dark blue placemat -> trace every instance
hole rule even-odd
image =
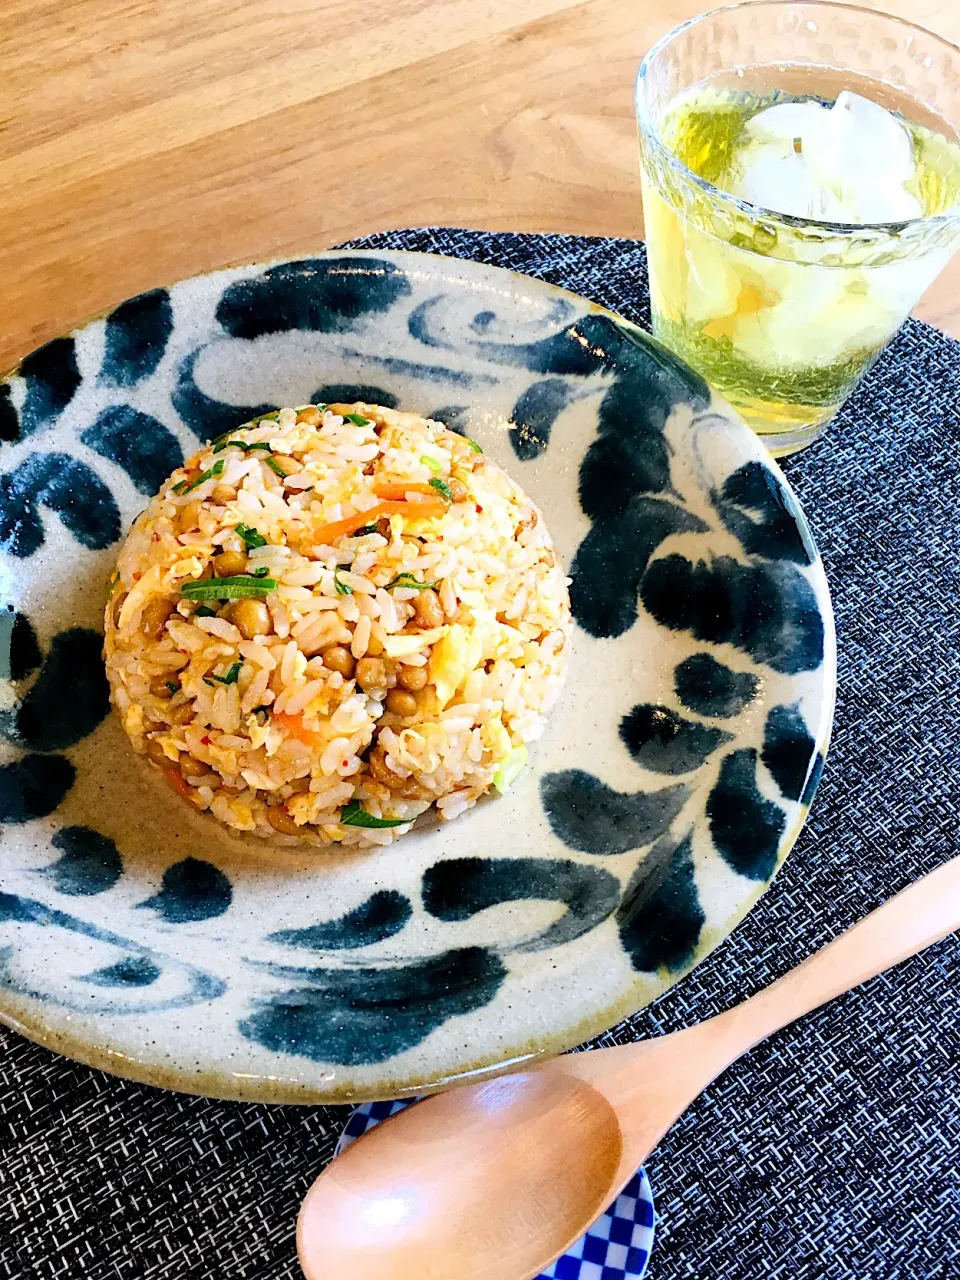
[[[911,320],[823,441],[786,466],[819,542],[836,606],[839,649],[839,693],[834,741],[812,817],[772,889],[730,940],[665,998],[600,1039],[608,1044],[671,1030],[706,1017],[765,984],[904,885],[959,851],[960,777],[960,345]],[[960,1273],[960,942],[956,935],[764,1044],[722,1077],[674,1128],[648,1165],[661,1217],[651,1276],[658,1280],[944,1280]],[[346,1111],[230,1104],[164,1093],[73,1064],[0,1029],[0,1276],[44,1280],[294,1280],[298,1275],[293,1226],[300,1198],[333,1149]],[[644,250],[634,241],[427,229],[386,233],[355,242],[357,246],[416,249],[478,259],[524,271],[576,290],[644,324],[649,320]]]

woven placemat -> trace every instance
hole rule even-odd
[[[773,888],[733,936],[677,988],[599,1040],[610,1044],[671,1030],[704,1018],[764,985],[914,878],[957,853],[960,806],[960,346],[927,326],[910,320],[822,442],[786,466],[819,542],[835,602],[839,647],[839,695],[833,745],[811,818]],[[960,939],[957,935],[771,1039],[723,1076],[674,1128],[648,1165],[660,1216],[652,1280],[946,1280],[960,1271]],[[301,1196],[332,1152],[347,1111],[233,1104],[176,1095],[119,1080],[56,1056],[0,1029],[0,1276],[42,1280],[285,1280],[298,1278],[293,1229]],[[355,242],[358,247],[407,248],[472,258],[530,273],[580,292],[645,325],[649,321],[644,249],[635,241],[428,229],[386,233]]]

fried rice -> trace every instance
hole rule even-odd
[[[135,522],[122,548],[105,620],[105,658],[114,706],[135,750],[150,759],[182,798],[232,829],[287,844],[379,846],[394,840],[431,806],[444,821],[458,817],[493,786],[504,791],[526,760],[526,745],[539,737],[564,679],[571,623],[566,579],[540,512],[520,488],[473,443],[438,422],[364,403],[283,409],[247,423],[200,450],[173,474]]]

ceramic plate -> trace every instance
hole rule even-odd
[[[764,890],[797,835],[819,775],[834,703],[835,657],[830,602],[821,564],[793,494],[754,436],[693,375],[638,329],[571,293],[495,268],[420,254],[358,252],[224,271],[149,293],[32,354],[0,388],[0,620],[0,825],[0,1017],[32,1038],[91,1064],[148,1082],[226,1097],[297,1102],[404,1095],[573,1045],[658,996],[724,938]],[[135,757],[108,709],[99,624],[121,534],[180,459],[205,440],[274,405],[359,399],[420,411],[470,435],[539,502],[570,573],[576,632],[567,686],[516,787],[442,828],[412,833],[383,851],[350,854],[253,849],[188,810]]]

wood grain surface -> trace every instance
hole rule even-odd
[[[642,222],[632,94],[636,65],[657,37],[704,6],[694,0],[179,0],[2,0],[0,7],[0,271],[3,311],[0,370],[8,368],[32,348],[139,291],[213,267],[318,250],[354,235],[392,227],[441,223],[484,228],[641,236]],[[884,0],[883,7],[960,41],[959,0]],[[924,298],[918,313],[960,336],[960,259]]]

